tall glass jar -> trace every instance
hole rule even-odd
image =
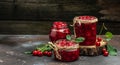
[[[77,16],[79,17],[75,17],[73,21],[74,25],[74,31],[75,37],[84,37],[85,39],[85,41],[79,44],[82,45],[87,46],[91,45],[95,45],[96,37],[96,23],[98,20],[96,17],[92,16]]]
[[[54,42],[60,39],[65,39],[66,37],[66,35],[70,34],[70,31],[68,27],[67,28],[67,23],[62,21],[58,21],[54,22],[52,27],[51,28],[49,36],[50,40],[50,41]]]

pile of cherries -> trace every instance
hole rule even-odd
[[[33,56],[40,56],[38,57],[46,56],[51,57],[52,56],[52,52],[50,51],[45,51],[43,52],[39,50],[34,50],[32,53]]]
[[[102,50],[103,56],[108,56],[109,54],[109,53],[106,48],[103,48]],[[96,44],[95,42],[96,46],[100,46],[100,41],[101,43],[102,39],[103,38],[97,37]]]
[[[57,21],[53,23],[53,28],[59,29],[64,28],[68,27],[67,26],[67,23],[65,22],[59,21]]]
[[[55,43],[57,43],[57,46],[62,47],[75,46],[73,45],[77,44],[71,41],[69,41],[65,39],[60,39],[62,40],[59,40]]]
[[[93,16],[80,16],[79,19],[84,20],[92,20],[97,19]]]
[[[75,48],[77,49],[69,50],[63,49],[59,49],[58,52],[59,53],[61,57],[61,61],[74,61],[78,59],[79,58],[79,54],[80,52],[79,48]],[[67,47],[76,45],[77,44],[71,41],[69,41],[65,39],[57,41],[56,45],[57,44],[56,46],[59,47]],[[60,60],[57,58],[56,57],[56,56],[55,56],[56,59]],[[54,54],[56,55],[56,53]]]

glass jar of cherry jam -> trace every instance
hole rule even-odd
[[[96,17],[92,16],[77,16],[79,17],[75,17],[73,21],[74,23],[74,31],[75,37],[84,37],[85,39],[85,41],[79,44],[82,45],[87,46],[91,45],[95,45],[96,37],[96,23],[98,20]]]
[[[66,37],[66,35],[70,34],[70,31],[68,27],[67,28],[67,23],[62,21],[56,21],[55,23],[54,21],[52,28],[51,28],[49,36],[50,40],[50,41],[54,42],[58,40],[59,39],[65,39]]]
[[[74,61],[78,59],[79,57],[80,52],[79,48],[79,44],[77,44],[74,42],[65,40],[65,39],[62,40],[56,41],[58,42],[54,45],[57,47],[57,51],[56,49],[54,52],[55,59],[62,61],[70,61],[68,62],[73,61]]]

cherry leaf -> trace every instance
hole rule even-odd
[[[30,51],[27,51],[23,53],[27,54],[32,54],[32,52]]]
[[[106,41],[110,41],[112,39],[108,38],[107,37]]]
[[[75,42],[79,43],[84,41],[86,39],[83,37],[79,37],[75,39]]]
[[[48,45],[50,44],[41,44],[37,47],[36,48],[36,49],[42,51],[40,52],[49,51],[53,49]]]
[[[113,36],[114,35],[110,32],[106,32],[105,35],[106,38],[111,39]]]
[[[70,35],[66,35],[66,39],[69,40],[71,40],[71,36]]]
[[[107,44],[107,49],[109,53],[109,55],[114,56],[118,55],[117,54],[117,49],[116,49],[112,46],[109,44]]]

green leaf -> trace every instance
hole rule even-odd
[[[110,41],[112,39],[107,38],[106,41]]]
[[[66,39],[69,40],[71,40],[71,36],[70,35],[66,35]]]
[[[106,38],[111,39],[113,36],[114,35],[110,32],[106,32],[105,35]]]
[[[107,45],[107,49],[109,53],[109,55],[114,56],[118,55],[117,54],[117,49],[116,49],[112,46],[108,44]]]
[[[36,47],[42,47],[46,45],[46,43],[42,43],[44,44],[40,44]]]
[[[35,49],[42,51],[42,52],[47,51],[51,51],[52,49],[53,48],[49,47],[49,44],[47,44],[43,45],[41,47],[41,45]]]
[[[79,37],[75,39],[75,42],[79,43],[84,41],[86,39],[83,37]]]
[[[27,51],[23,53],[27,54],[32,54],[32,52],[30,51]]]
[[[114,51],[109,51],[109,54],[112,56],[116,56],[118,54]]]

